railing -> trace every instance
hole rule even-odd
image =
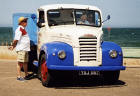
[[[6,41],[4,42],[0,42],[0,46],[11,46],[12,44],[12,42],[8,42]]]

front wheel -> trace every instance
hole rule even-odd
[[[52,79],[48,69],[47,67],[46,58],[45,54],[43,54],[42,56],[41,54],[40,64],[38,72],[39,70],[39,74],[38,74],[41,80],[43,86],[47,86],[46,87],[50,85],[51,79]]]
[[[102,75],[104,79],[104,82],[109,84],[113,84],[118,81],[120,73],[120,71],[104,71],[103,70]]]

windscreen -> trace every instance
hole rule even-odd
[[[51,10],[47,12],[48,14],[48,20],[49,26],[61,25],[65,25],[74,24],[73,10],[71,9],[60,9],[62,10],[58,9],[60,10]]]
[[[73,24],[87,26],[100,27],[101,25],[101,20],[100,13],[97,11],[92,10],[78,9],[58,9],[56,10],[49,10],[47,13],[48,18],[48,22],[49,26],[65,25],[68,25]]]
[[[76,24],[81,25],[88,25],[92,26],[97,27],[101,26],[101,20],[100,15],[98,11],[88,10],[75,10],[75,12]]]

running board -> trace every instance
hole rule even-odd
[[[34,61],[33,64],[34,65],[37,67],[39,66],[38,61]]]

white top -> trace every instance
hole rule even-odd
[[[26,32],[24,27],[20,25],[19,26],[17,29],[16,28],[14,40],[18,40],[18,42],[16,46],[16,51],[30,51],[30,40],[27,32]]]
[[[88,5],[74,4],[52,4],[48,5],[44,5],[39,8],[41,11],[41,9],[46,11],[51,9],[55,9],[68,8],[81,9],[86,9],[93,10],[97,10],[101,12],[99,8],[95,6]]]

